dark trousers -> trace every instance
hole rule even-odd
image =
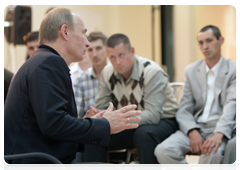
[[[123,168],[119,166],[114,164],[102,163],[98,163],[92,162],[94,163],[76,163],[74,164],[74,168],[72,169],[77,170],[123,170]]]
[[[138,150],[138,154],[139,160],[141,164],[159,164],[154,154],[154,150],[156,146],[168,137],[178,129],[178,125],[174,117],[166,119],[161,119],[159,123],[154,125],[142,125],[136,129],[126,130],[121,132],[117,134],[111,135],[110,139],[110,143],[108,147],[103,146],[99,145],[85,145],[85,151],[83,155],[83,162],[107,162],[107,151],[110,150],[126,149],[135,148]]]

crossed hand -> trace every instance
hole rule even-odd
[[[189,132],[190,142],[190,152],[199,154],[200,155],[209,155],[214,147],[213,153],[217,153],[216,152],[218,148],[221,144],[222,142],[223,134],[219,132],[214,133],[213,136],[210,137],[204,141],[203,137],[201,135],[198,131],[194,129],[195,130],[193,130]]]

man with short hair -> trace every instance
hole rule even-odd
[[[190,152],[200,155],[199,164],[217,164],[222,163],[225,147],[227,142],[231,137],[232,131],[235,125],[236,107],[236,63],[229,59],[225,59],[221,54],[221,47],[225,39],[221,35],[220,31],[216,26],[208,25],[200,30],[197,36],[199,47],[205,57],[206,58],[193,63],[186,67],[185,72],[185,83],[182,100],[181,101],[178,112],[176,114],[176,118],[179,124],[180,130],[173,134],[163,142],[158,145],[155,150],[155,154],[159,162],[159,163],[174,164],[187,163],[185,159],[185,155]]]
[[[89,162],[96,161],[107,162],[107,151],[109,150],[137,148],[140,163],[145,164],[149,164],[158,163],[153,153],[157,144],[161,142],[178,129],[177,123],[175,119],[175,114],[178,108],[177,102],[170,85],[168,81],[168,76],[159,65],[152,61],[136,55],[134,49],[131,45],[127,36],[123,34],[113,34],[107,41],[106,48],[107,56],[112,64],[113,65],[108,65],[103,69],[101,79],[99,83],[99,88],[95,103],[95,107],[101,110],[107,109],[106,103],[113,102],[114,108],[117,109],[130,104],[136,104],[138,109],[142,111],[141,120],[137,129],[131,130],[126,130],[117,134],[111,135],[109,147],[99,146],[93,146],[85,145],[84,161]]]
[[[5,105],[4,112],[4,155],[16,154],[34,152],[43,152],[51,155],[57,158],[64,164],[71,163],[75,163],[76,152],[83,149],[83,144],[104,145],[109,145],[110,134],[118,133],[124,130],[138,127],[138,124],[131,124],[131,122],[139,122],[140,118],[135,116],[140,115],[142,111],[129,111],[136,108],[136,105],[127,106],[113,112],[113,106],[110,102],[107,110],[99,112],[95,109],[91,108],[89,112],[85,115],[84,119],[78,119],[77,114],[68,65],[73,62],[77,62],[83,58],[89,43],[86,37],[87,30],[81,17],[77,14],[65,8],[55,8],[47,13],[41,23],[39,34],[40,38],[40,47],[29,60],[27,60],[19,70],[12,82]],[[51,162],[41,158],[29,158],[27,159],[19,159],[6,162],[11,163],[36,164],[45,163]]]
[[[103,68],[107,65],[107,59],[106,55],[105,46],[107,38],[103,33],[99,32],[91,32],[87,37],[87,38],[90,43],[89,47],[88,47],[86,52],[87,56],[90,60],[92,67],[91,67],[74,81],[73,84],[73,88],[75,96],[76,103],[78,114],[79,117],[83,117],[85,114],[90,108],[90,106],[94,106],[95,102],[95,98],[97,94],[98,90],[98,83],[101,77],[101,72]]]
[[[37,31],[33,32],[30,32],[23,38],[27,48],[27,56],[26,60],[32,57],[33,53],[37,50],[39,49],[39,32]]]
[[[105,45],[107,38],[103,33],[99,32],[91,32],[87,37],[87,38],[90,43],[89,47],[87,49],[85,58],[87,58],[92,66],[85,71],[82,71],[82,74],[76,77],[76,72],[74,72],[75,74],[73,78],[73,75],[71,76],[73,84],[73,89],[76,103],[78,116],[79,118],[83,117],[90,108],[92,106],[94,106],[95,102],[95,98],[97,94],[98,90],[98,83],[101,77],[101,72],[107,63],[106,53],[105,49]],[[82,162],[82,153],[78,152],[76,156],[76,159],[80,162]],[[76,68],[76,65],[71,68],[73,69]],[[83,63],[77,62],[79,63],[77,64],[85,64]]]

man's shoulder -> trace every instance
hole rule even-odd
[[[51,65],[50,69],[55,68],[60,69],[59,65],[61,65],[61,67],[65,69],[68,68],[68,67],[65,61],[61,56],[54,53],[53,52],[42,49],[38,49],[31,58],[27,60],[24,64],[25,65],[30,68],[29,65],[31,66],[32,64],[33,69],[36,68],[40,67],[44,67],[44,68],[48,66],[49,65]]]
[[[230,59],[225,59],[227,62],[230,68],[237,70],[236,69],[236,62]]]
[[[167,76],[169,75],[165,72],[164,71],[157,63],[149,59],[139,56],[134,55],[136,56],[135,57],[138,63],[139,72],[141,73],[144,69],[144,73],[147,77],[148,76],[152,77],[154,75],[158,72],[160,72],[164,75]]]
[[[190,64],[185,67],[185,71],[189,71],[187,72],[192,71],[199,68],[200,64],[201,66],[205,60],[203,59],[196,61]]]
[[[154,67],[155,68],[160,68],[160,66],[155,62],[149,59],[145,58],[144,57],[135,55],[135,57],[139,64],[143,66],[145,68],[150,65]]]
[[[112,74],[114,72],[114,68],[112,64],[108,64],[103,68],[102,73],[104,75]]]

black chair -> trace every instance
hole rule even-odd
[[[51,155],[45,153],[39,152],[33,152],[31,153],[24,153],[20,154],[4,155],[4,157],[5,161],[9,160],[20,159],[30,158],[34,157],[43,158],[48,160],[54,163],[55,164],[62,164],[62,162],[58,160],[58,159]]]

